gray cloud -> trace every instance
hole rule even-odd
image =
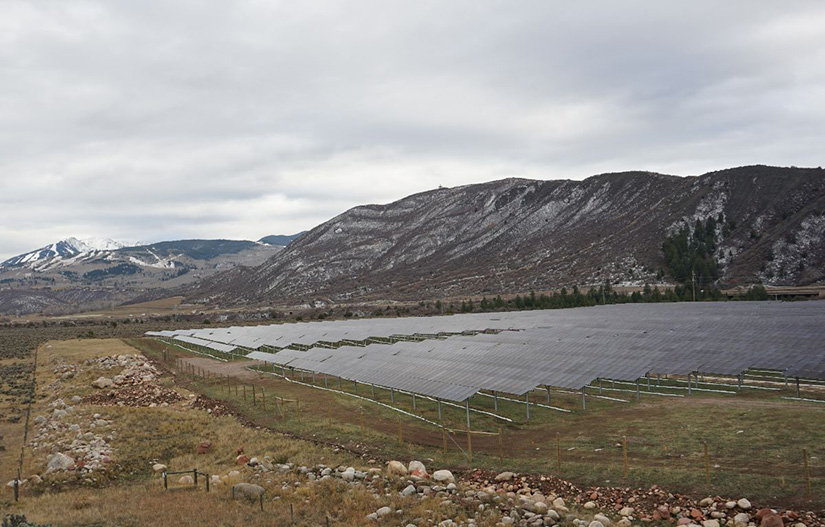
[[[513,176],[578,179],[604,171],[642,169],[687,175],[741,164],[822,165],[821,145],[825,143],[825,6],[820,2],[693,2],[683,5],[650,1],[610,2],[479,1],[433,2],[277,2],[45,1],[6,0],[0,10],[0,259],[70,235],[153,241],[181,237],[252,238],[307,229],[357,204],[392,201],[415,191]]]

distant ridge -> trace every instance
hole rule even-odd
[[[271,235],[261,238],[258,242],[265,243],[271,245],[283,246],[287,246],[296,239],[308,231],[303,231],[296,234],[290,235]]]

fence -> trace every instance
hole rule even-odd
[[[412,456],[432,456],[432,449],[441,450],[443,462],[455,467],[508,468],[550,473],[569,479],[643,485],[655,484],[711,491],[737,493],[737,488],[777,489],[778,493],[813,495],[825,486],[825,450],[819,443],[822,435],[807,429],[810,419],[792,423],[786,429],[767,422],[749,422],[745,416],[750,405],[742,404],[741,418],[727,402],[738,387],[735,379],[733,383],[699,375],[688,381],[671,378],[651,378],[639,383],[601,382],[587,389],[588,411],[575,411],[582,394],[553,390],[555,408],[531,395],[529,405],[533,413],[529,421],[524,420],[524,400],[490,396],[474,398],[472,411],[479,430],[464,427],[464,405],[440,406],[435,418],[436,401],[421,396],[364,385],[308,372],[274,372],[280,380],[261,386],[259,381],[242,382],[178,360],[175,365],[191,377],[211,386],[211,394],[254,410],[254,418],[263,425],[270,418],[272,427],[320,440],[361,441],[370,433],[389,449],[385,455]],[[666,403],[687,397],[687,389],[713,399],[707,418],[697,421],[697,411],[685,417],[675,414],[663,423],[661,416],[653,415],[649,425],[646,418],[624,426],[617,425],[614,416],[602,410],[646,412],[630,402],[639,397]],[[377,405],[366,427],[364,421],[364,410],[334,419],[314,405],[307,406],[297,395],[308,389],[323,390],[364,400],[366,405]],[[771,401],[780,401],[782,380],[768,374],[753,373],[750,381],[775,381],[774,385],[746,385],[741,387],[755,397],[769,397]],[[789,420],[802,417],[777,403],[776,415]],[[514,417],[505,421],[490,416],[494,404],[496,412]],[[727,411],[724,417],[716,417],[710,409],[717,407]],[[807,383],[806,390],[820,389],[817,383]],[[396,412],[396,418],[387,418],[385,408]],[[258,373],[272,375],[271,365]],[[629,393],[622,399],[605,395]],[[572,412],[569,423],[559,418]],[[806,429],[806,434],[796,434],[793,428]],[[386,437],[397,437],[397,442],[386,442]],[[748,395],[733,398],[748,402]],[[816,405],[801,406],[811,411]]]

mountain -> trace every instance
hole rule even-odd
[[[132,246],[110,240],[82,240],[68,238],[36,250],[13,257],[0,264],[0,313],[24,314],[33,312],[74,310],[93,305],[109,305],[121,303],[154,290],[168,290],[197,281],[238,266],[258,266],[283,248],[251,241],[223,240],[179,240]]]
[[[303,231],[297,234],[289,235],[272,235],[261,238],[258,242],[265,243],[271,245],[284,246],[284,247],[288,245],[297,238],[302,235],[308,231]]]
[[[25,267],[36,270],[46,268],[53,265],[62,265],[73,262],[74,258],[92,256],[105,252],[116,250],[126,247],[126,245],[110,239],[97,239],[81,240],[71,237],[27,253],[13,257],[1,263],[0,267]]]
[[[825,170],[760,166],[747,166],[685,178],[648,172],[630,172],[596,175],[583,181],[510,179],[419,193],[389,204],[357,206],[306,233],[257,268],[239,268],[213,276],[189,291],[190,301],[242,304],[281,300],[322,300],[420,299],[459,295],[504,293],[611,282],[615,284],[639,284],[659,281],[664,268],[663,241],[683,228],[713,217],[720,277],[717,283],[731,285],[756,283],[802,285],[824,282],[825,268]]]

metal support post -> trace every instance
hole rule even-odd
[[[798,376],[795,378],[796,382],[796,394],[797,398],[801,398],[800,381],[800,380]]]
[[[440,399],[437,399],[437,402],[438,416],[440,422],[442,419],[442,412],[441,403]]]
[[[637,401],[640,401],[640,386],[638,378],[636,381],[636,391]]]
[[[581,391],[582,393],[582,409],[585,410],[586,410],[586,392],[585,387],[582,387]]]
[[[413,410],[417,410],[416,400],[416,396],[414,392],[412,395],[412,404]]]
[[[394,389],[392,388],[390,388],[391,396],[391,403],[393,404],[395,403],[394,396]]]
[[[493,392],[494,396],[494,409],[497,413],[498,411],[498,398],[497,391],[495,391]]]
[[[471,425],[470,422],[470,411],[469,398],[465,401],[466,415],[466,419],[467,429],[469,430]]]
[[[546,386],[547,401],[547,405],[551,403],[551,390],[549,386]]]

